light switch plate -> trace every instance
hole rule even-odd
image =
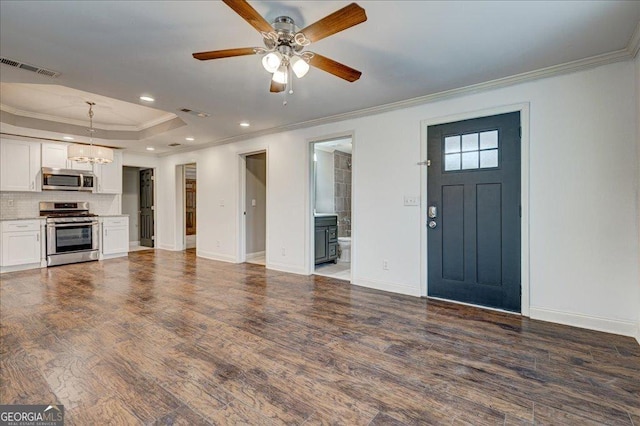
[[[419,206],[419,197],[413,196],[404,196],[404,206]]]

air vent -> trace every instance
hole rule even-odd
[[[60,77],[61,73],[43,68],[31,65],[3,57],[0,57],[0,63],[10,66],[33,72],[42,75],[53,78]]]
[[[178,143],[172,143],[167,146],[172,147],[180,146],[182,144]]]
[[[203,112],[193,110],[186,108],[180,108],[179,111],[182,112],[186,113],[202,118],[207,118],[211,116],[211,114]]]

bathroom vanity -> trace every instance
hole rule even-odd
[[[315,217],[315,265],[331,261],[337,262],[338,256],[338,236],[337,215],[333,214],[317,214]]]

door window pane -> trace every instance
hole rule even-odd
[[[459,136],[446,137],[445,140],[445,153],[453,153],[460,152],[460,136],[458,135]]]
[[[484,132],[480,133],[480,149],[484,150],[485,149],[490,149],[498,147],[498,133],[497,129],[492,131]]]
[[[461,155],[458,153],[454,154],[446,154],[445,157],[445,171],[460,170],[461,166],[460,165],[460,159]]]
[[[464,152],[473,151],[477,151],[478,149],[478,133],[474,133],[472,134],[468,134],[462,135],[462,151]]]
[[[498,167],[498,149],[492,149],[490,150],[480,151],[480,168],[485,168]]]
[[[466,152],[462,154],[462,169],[473,169],[478,168],[478,151],[473,151],[471,152]]]

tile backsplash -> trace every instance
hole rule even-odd
[[[35,217],[39,216],[39,201],[84,201],[89,202],[90,212],[98,215],[121,214],[120,195],[112,194],[98,194],[69,191],[45,191],[41,192],[0,192],[0,219],[9,219]],[[11,199],[14,206],[10,206]]]

